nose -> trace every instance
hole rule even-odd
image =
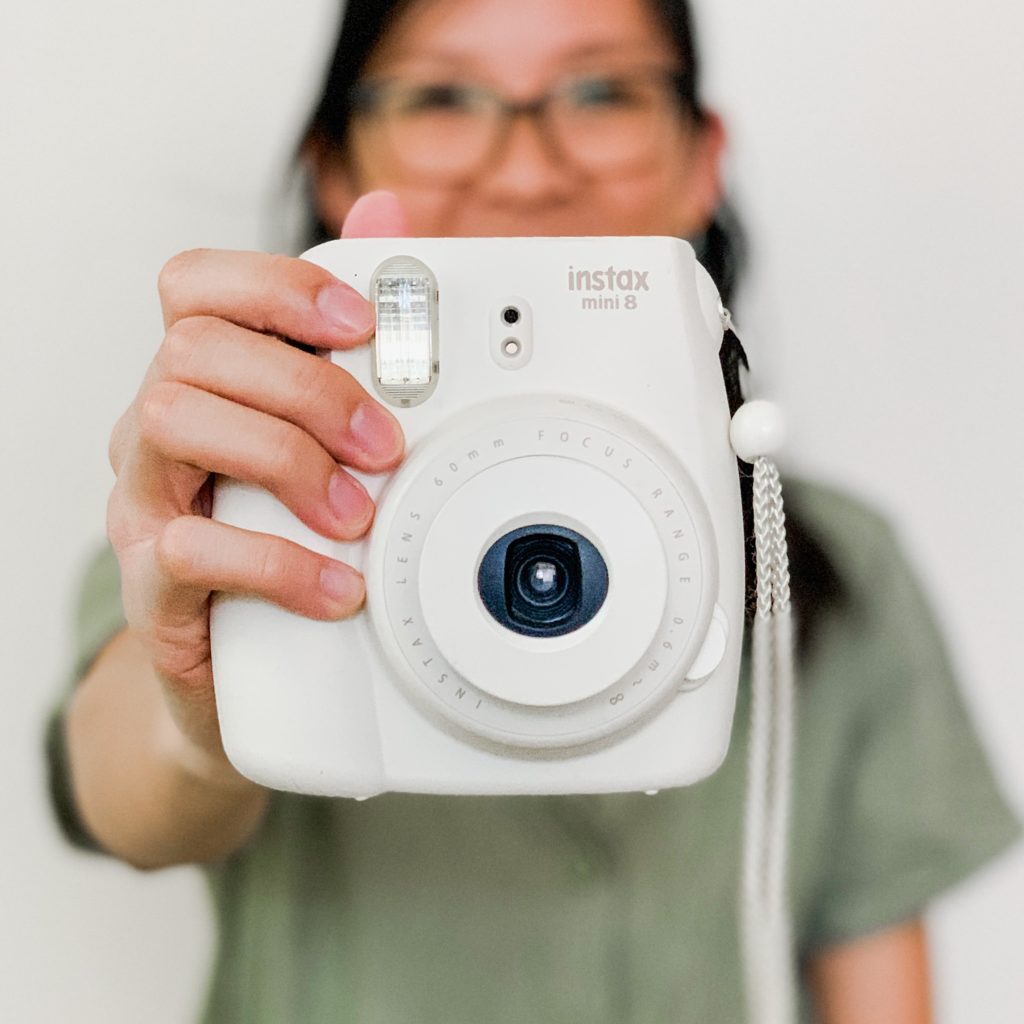
[[[578,173],[562,152],[540,118],[521,113],[512,119],[480,177],[480,188],[493,199],[526,204],[542,204],[570,196],[577,185]]]

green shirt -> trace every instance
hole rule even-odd
[[[363,802],[274,794],[266,821],[252,843],[208,873],[219,927],[219,943],[205,1019],[210,1024],[321,1024],[608,1022],[612,1024],[730,1024],[744,1019],[737,918],[749,692],[743,677],[730,753],[718,773],[694,787],[646,795],[479,798],[388,794]],[[1011,842],[1020,828],[999,794],[952,677],[941,636],[889,529],[875,514],[832,491],[793,483],[786,495],[825,544],[850,594],[844,614],[828,617],[801,662],[790,884],[794,930],[801,956],[918,915],[928,902]],[[116,566],[109,554],[93,567],[82,593],[77,674],[102,641],[121,625]],[[87,843],[69,800],[58,714],[51,732],[55,795],[66,829]]]

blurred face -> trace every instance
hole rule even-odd
[[[699,121],[679,101],[673,78],[681,69],[679,58],[646,0],[415,0],[378,45],[362,75],[346,153],[310,150],[317,201],[325,224],[337,234],[352,202],[364,192],[384,187],[398,193],[416,236],[449,236],[662,234],[693,237],[708,225],[720,198],[719,166],[724,134],[715,115]]]

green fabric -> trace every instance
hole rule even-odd
[[[544,1022],[639,1024],[738,1022],[744,1018],[736,915],[749,696],[743,679],[730,755],[718,773],[698,786],[657,794],[556,797],[452,798],[389,794],[363,802],[274,794],[265,824],[252,844],[222,865],[208,870],[221,939],[204,1019],[208,1024],[301,1022],[538,1024]],[[927,902],[1013,841],[1020,827],[1000,797],[953,680],[939,632],[889,530],[876,515],[836,493],[793,483],[786,496],[826,543],[853,597],[847,613],[827,620],[801,666],[791,881],[793,919],[802,955],[918,915]],[[116,621],[102,567],[86,586],[84,605],[99,624]]]

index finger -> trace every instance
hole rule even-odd
[[[365,342],[374,331],[374,315],[370,303],[355,290],[315,264],[278,255],[198,249],[179,254],[167,263],[160,274],[159,287],[165,327],[189,316],[215,316],[256,331],[281,335],[319,348],[345,348]],[[409,233],[408,221],[395,194],[381,190],[357,198],[346,218],[341,237],[398,237]]]
[[[166,328],[188,317],[213,316],[262,333],[278,334],[319,348],[346,348],[367,341],[374,329],[373,307],[357,291],[322,268],[305,260],[256,252],[197,249],[180,253],[165,264],[159,279],[160,296]]]

